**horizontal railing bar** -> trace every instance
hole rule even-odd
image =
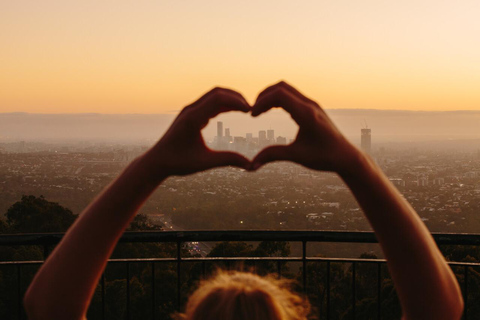
[[[377,243],[377,240],[373,232],[352,231],[269,231],[244,230],[240,231],[156,231],[134,232],[127,232],[121,237],[120,242],[182,242],[205,241],[287,241],[330,242],[371,243]],[[20,234],[0,235],[0,245],[49,245],[58,243],[63,237],[64,233],[46,233],[42,234]],[[432,233],[433,237],[439,245],[480,245],[480,234],[448,233]]]
[[[0,261],[0,265],[29,265],[42,264],[45,262],[42,260],[33,260],[31,261]]]
[[[300,262],[304,259],[301,257],[190,257],[188,258],[182,258],[181,261],[188,262],[212,262],[235,261],[254,261],[277,262],[277,261],[284,262]],[[307,262],[320,262],[357,263],[386,263],[386,259],[372,259],[350,258],[337,258],[315,257],[306,257]],[[158,262],[162,263],[171,262],[178,262],[178,258],[128,258],[126,259],[109,259],[107,263],[145,263]],[[10,261],[0,262],[0,265],[23,265],[42,264],[45,262],[37,260],[38,261]],[[480,263],[458,262],[446,262],[452,266],[461,266],[480,267]]]

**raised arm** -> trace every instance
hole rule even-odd
[[[163,180],[172,175],[184,175],[222,166],[234,166],[247,169],[251,165],[247,159],[235,153],[227,152],[215,152],[206,147],[200,132],[207,124],[209,120],[220,113],[235,110],[249,113],[250,107],[241,95],[231,90],[216,88],[211,91],[183,110],[160,141],[144,154],[132,162],[115,181],[110,184],[84,211],[68,231],[36,275],[25,296],[24,303],[29,319],[84,319],[97,283],[118,240],[142,204]]]
[[[388,266],[398,293],[405,319],[422,319],[449,320],[460,319],[463,309],[463,302],[459,286],[454,275],[440,252],[428,230],[411,206],[402,197],[381,170],[369,157],[354,146],[344,137],[317,103],[307,98],[288,84],[283,82],[268,88],[259,95],[251,113],[257,116],[273,107],[283,107],[299,125],[298,136],[292,144],[287,146],[272,146],[262,151],[253,161],[253,168],[257,169],[265,163],[278,160],[292,161],[313,169],[337,172],[349,187],[358,201],[376,234],[377,238],[388,261]]]

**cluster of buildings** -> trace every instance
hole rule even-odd
[[[254,175],[233,169],[213,170],[192,176],[172,178],[161,185],[160,192],[153,195],[143,209],[146,214],[163,213],[177,219],[177,224],[186,229],[199,227],[222,228],[317,228],[337,230],[368,230],[369,226],[356,202],[342,181],[334,174],[308,170],[297,165],[283,162],[267,166]],[[24,194],[44,195],[48,200],[58,202],[69,208],[75,213],[79,213],[100,190],[113,179],[132,158],[144,151],[143,147],[108,145],[87,145],[82,143],[63,146],[19,142],[0,145],[0,214]],[[480,152],[452,152],[445,150],[413,147],[409,145],[387,144],[374,152],[375,160],[392,182],[415,209],[432,231],[471,232],[480,230],[478,211],[480,207]],[[232,136],[231,131],[221,122],[217,122],[217,134],[211,145],[214,149],[231,150],[252,156],[267,145],[291,143],[284,137],[276,136],[273,129],[261,130],[255,136],[249,132],[242,136]],[[205,203],[202,214],[215,216],[225,208],[229,208],[216,225],[212,225],[212,219],[193,219],[200,214],[192,209],[192,203]],[[372,153],[371,128],[362,128],[360,146],[366,153]]]
[[[253,154],[267,146],[276,144],[277,145],[284,145],[293,142],[292,138],[287,141],[287,137],[277,136],[276,138],[274,129],[262,130],[258,131],[258,136],[254,136],[253,133],[246,133],[245,136],[233,136],[231,133],[230,128],[224,128],[223,122],[219,121],[217,123],[217,134],[212,143],[212,147],[218,150],[230,150],[247,154]],[[361,149],[370,155],[372,153],[371,130],[370,128],[361,128]]]
[[[280,136],[275,137],[275,133],[273,129],[261,130],[258,132],[258,136],[253,136],[253,133],[246,133],[245,136],[232,136],[229,128],[223,128],[223,122],[219,121],[217,123],[217,134],[213,142],[214,149],[223,150],[231,150],[247,154],[250,153],[256,153],[258,150],[270,145],[277,144],[281,145],[287,144],[287,138]]]

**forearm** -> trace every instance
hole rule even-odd
[[[27,292],[25,299],[26,310],[31,318],[66,319],[82,318],[85,314],[96,285],[117,242],[142,204],[155,189],[162,179],[157,176],[152,178],[149,172],[150,160],[148,154],[138,158],[127,167],[120,176],[103,191],[84,211],[65,235],[61,242],[51,254],[35,277]]]
[[[161,181],[171,175],[186,175],[222,166],[234,166],[246,169],[250,168],[250,161],[241,155],[231,152],[217,152],[207,148],[201,134],[201,130],[210,119],[223,112],[234,111],[250,112],[251,107],[239,93],[227,89],[215,88],[182,110],[162,138],[149,151],[129,165],[120,176],[98,196],[94,202],[83,212],[39,271],[30,286],[24,300],[26,309],[30,319],[78,319],[84,317],[95,288],[108,259],[121,235],[132,219],[139,208]]]
[[[384,253],[388,261],[388,266],[392,276],[407,319],[454,319],[461,314],[462,300],[458,284],[451,270],[440,252],[428,230],[411,206],[405,201],[376,164],[362,153],[358,153],[352,167],[339,174],[352,191],[373,228]]]

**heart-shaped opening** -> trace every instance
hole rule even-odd
[[[266,147],[272,145],[290,144],[295,138],[298,132],[298,125],[291,118],[289,114],[282,109],[273,109],[257,117],[252,117],[250,113],[232,112],[221,114],[215,118],[210,120],[209,124],[202,130],[202,134],[205,141],[210,148],[214,150],[223,151],[227,150],[239,153],[250,159],[254,158],[256,154]]]

